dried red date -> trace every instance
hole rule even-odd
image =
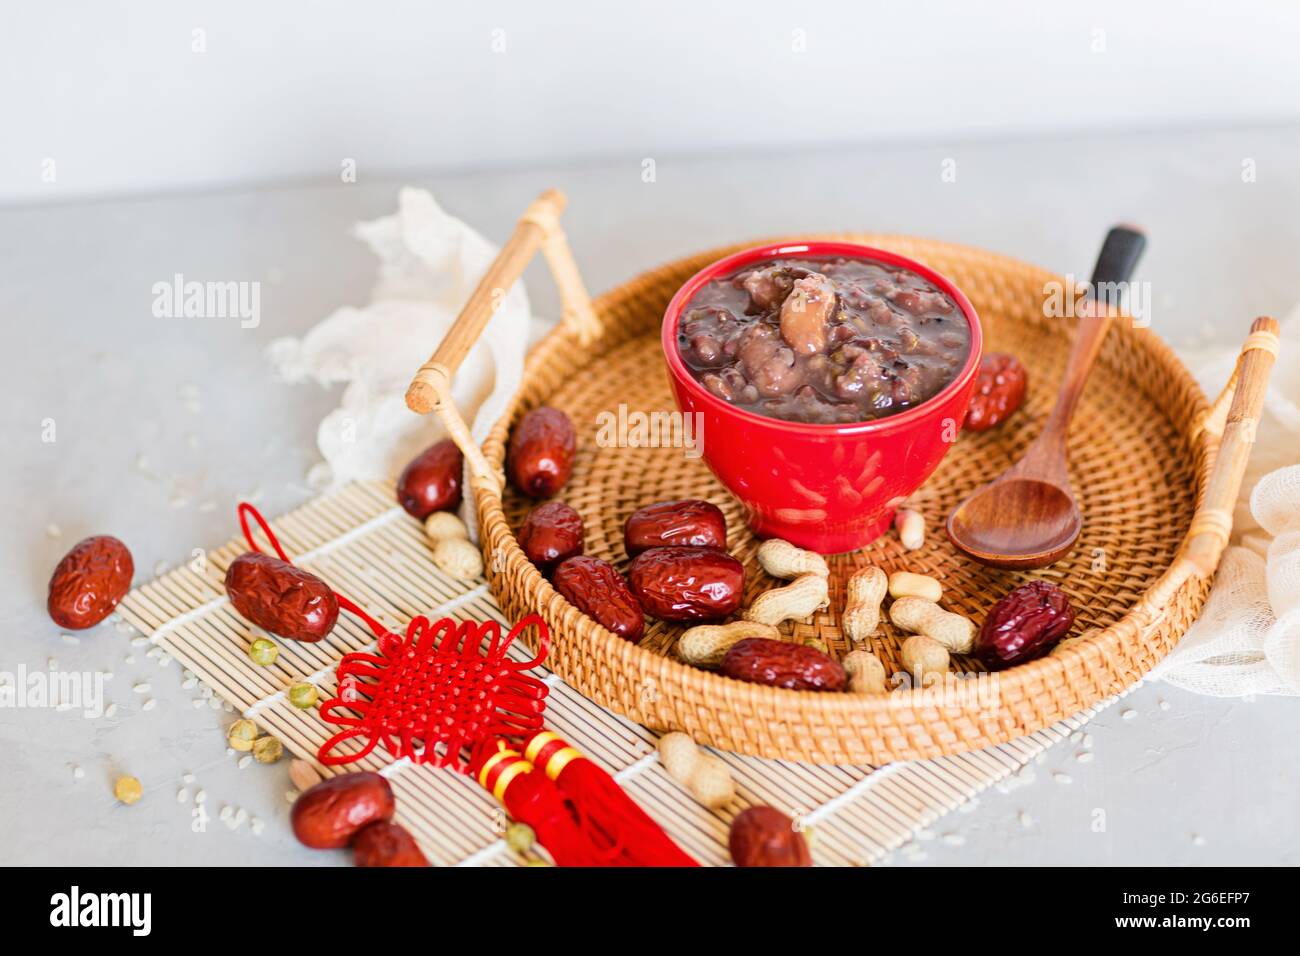
[[[327,779],[313,786],[298,797],[291,810],[291,824],[296,837],[306,846],[318,849],[331,849],[347,846],[358,832],[373,823],[391,819],[395,810],[395,801],[391,787],[385,778],[374,772],[354,772]]]
[[[429,862],[407,830],[398,824],[388,821],[378,821],[368,825],[358,832],[352,840],[354,864],[359,867],[429,867]]]
[[[398,502],[407,513],[420,520],[437,511],[454,509],[461,503],[462,493],[463,454],[453,441],[449,439],[432,445],[409,463],[399,477],[396,488]]]
[[[645,506],[632,513],[625,522],[624,533],[625,550],[631,558],[653,547],[670,546],[693,546],[726,549],[726,524],[724,515],[718,507],[705,500],[688,499],[661,502]]]
[[[133,559],[126,545],[118,539],[110,536],[95,536],[80,541],[58,563],[49,582],[47,609],[52,620],[61,627],[72,629],[86,629],[106,619],[130,588],[134,571]]]
[[[584,526],[581,516],[565,502],[553,501],[541,505],[531,511],[525,520],[518,537],[519,545],[530,561],[546,575],[562,561],[582,553],[584,545]]]
[[[1012,415],[1022,405],[1027,385],[1027,374],[1025,368],[1015,356],[1003,353],[994,353],[982,357],[975,388],[968,409],[965,427],[973,431],[983,431],[993,428]]]
[[[695,621],[720,619],[736,611],[743,597],[745,573],[742,564],[725,551],[700,547],[657,547],[642,552],[629,564],[628,575],[632,590],[646,613],[665,621]]]
[[[523,493],[533,497],[548,497],[555,494],[565,485],[571,474],[576,447],[576,434],[573,424],[565,413],[552,407],[540,407],[528,413],[515,427],[510,439],[507,464],[512,483]]]
[[[1010,592],[990,610],[974,642],[973,654],[991,669],[1004,668],[1042,656],[1068,632],[1074,620],[1075,612],[1066,594],[1056,585],[1040,580],[1034,580]]]
[[[339,610],[337,597],[323,580],[278,558],[247,551],[232,562],[225,577],[225,588],[234,608],[252,623],[280,637],[305,642],[316,642],[328,635],[335,625]]]
[[[729,835],[729,848],[734,864],[738,867],[810,867],[813,863],[805,837],[795,827],[792,819],[771,806],[753,806],[740,813],[732,823]]]
[[[607,629],[633,643],[639,642],[644,632],[644,612],[619,572],[607,562],[588,556],[576,556],[563,561],[555,570],[552,582],[557,591],[573,605]]]
[[[745,638],[731,647],[724,658],[720,670],[726,676],[734,679],[788,689],[816,691],[841,691],[847,685],[847,674],[839,663],[815,648],[784,641],[761,638]]]

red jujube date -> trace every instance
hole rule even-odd
[[[407,513],[420,520],[437,511],[454,509],[460,505],[462,494],[463,454],[453,441],[449,439],[433,444],[409,463],[399,477],[396,488],[398,502]]]
[[[721,619],[735,611],[743,598],[745,574],[743,564],[726,552],[712,548],[692,547],[658,547],[643,552],[632,561],[628,569],[629,583],[641,606],[648,614],[666,621],[692,621]]]
[[[49,582],[47,608],[50,617],[59,626],[71,629],[85,629],[99,623],[107,617],[130,589],[134,571],[133,559],[129,550],[119,539],[109,536],[96,536],[81,540],[60,560]]]
[[[318,642],[333,630],[339,612],[338,598],[323,580],[278,558],[247,551],[232,562],[225,577],[225,587],[232,604],[239,613],[254,624],[279,637],[305,642]]]
[[[634,643],[639,642],[644,632],[644,614],[642,608],[619,572],[607,562],[588,556],[580,556],[567,559],[556,568],[552,582],[557,591],[582,612],[595,620],[608,630]]]
[[[507,466],[510,479],[517,489],[533,498],[549,497],[555,494],[565,485],[571,475],[576,449],[576,434],[573,424],[565,413],[553,407],[540,407],[528,413],[515,427],[511,435],[507,457]]]
[[[788,689],[814,691],[842,691],[847,683],[847,674],[839,663],[815,648],[790,642],[760,638],[747,638],[738,642],[729,649],[719,669],[725,676],[738,680]]]
[[[519,532],[518,541],[526,556],[546,575],[559,563],[569,558],[582,553],[584,544],[584,526],[581,516],[568,504],[558,501],[552,501],[539,506],[530,512]]]
[[[1027,385],[1027,372],[1015,356],[1003,353],[994,353],[985,356],[981,361],[975,387],[967,412],[965,427],[973,431],[983,431],[993,428],[1012,415],[1022,405]]]
[[[381,774],[370,772],[353,772],[327,779],[313,786],[298,797],[291,810],[291,825],[296,837],[306,846],[317,849],[331,849],[347,846],[362,829],[378,821],[389,821],[395,812],[395,800],[390,784]]]
[[[408,831],[400,825],[389,821],[377,821],[366,826],[355,835],[352,842],[354,864],[359,867],[429,867],[429,862]]]
[[[1034,580],[1010,592],[990,610],[974,642],[973,654],[991,669],[1000,669],[1037,658],[1048,652],[1069,630],[1074,620],[1075,612],[1065,592],[1047,581]]]
[[[695,499],[660,502],[645,506],[632,513],[625,522],[624,533],[625,548],[629,557],[634,557],[651,548],[665,546],[677,547],[688,546],[726,549],[726,521],[721,509],[707,501]]]

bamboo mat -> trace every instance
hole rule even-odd
[[[731,766],[739,798],[719,813],[698,805],[659,766],[655,734],[589,702],[543,668],[549,691],[546,724],[605,769],[690,854],[705,866],[728,863],[727,832],[734,813],[757,802],[773,805],[813,828],[813,854],[818,865],[869,865],[877,863],[943,815],[1018,770],[1085,723],[1095,711],[1087,711],[1030,736],[986,750],[880,768],[812,765],[718,753]],[[123,617],[301,758],[316,764],[317,748],[338,729],[310,711],[293,708],[284,695],[291,683],[315,682],[324,698],[335,696],[334,666],[344,653],[373,648],[373,635],[346,612],[330,637],[314,645],[279,640],[279,660],[270,667],[255,666],[246,655],[249,642],[262,634],[231,609],[222,584],[227,565],[247,548],[241,538],[132,591],[118,608]],[[270,523],[294,562],[318,574],[389,627],[402,633],[411,616],[499,621],[508,629],[484,579],[466,584],[446,577],[433,566],[422,526],[396,506],[391,482],[364,482],[316,499]],[[381,772],[390,780],[397,798],[397,819],[410,830],[432,862],[443,865],[519,865],[525,861],[502,841],[505,819],[497,803],[471,779],[451,771],[395,761],[378,749],[351,767]],[[511,655],[527,660],[528,650],[517,646]]]

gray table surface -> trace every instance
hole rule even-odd
[[[447,208],[500,242],[527,201],[545,185],[559,185],[572,199],[565,223],[590,288],[600,291],[664,260],[713,245],[785,233],[840,229],[895,231],[974,244],[1084,276],[1107,225],[1124,219],[1145,224],[1153,240],[1138,277],[1152,282],[1155,329],[1177,347],[1210,338],[1236,343],[1255,314],[1287,312],[1300,289],[1293,266],[1300,256],[1300,128],[1097,135],[1073,140],[975,143],[699,158],[656,157],[656,182],[642,182],[642,159],[515,171],[394,175],[346,183],[287,184],[206,194],[11,208],[0,211],[0,313],[10,348],[2,416],[5,442],[0,671],[19,667],[113,671],[106,695],[120,707],[112,720],[44,709],[0,710],[6,772],[0,775],[0,863],[322,865],[347,862],[344,854],[306,852],[287,833],[287,764],[240,769],[224,752],[225,713],[195,708],[175,663],[163,669],[109,625],[67,643],[42,610],[49,570],[70,544],[92,533],[117,533],[134,551],[140,580],[232,535],[234,500],[253,494],[272,515],[306,500],[316,424],[337,398],[324,389],[276,384],[261,354],[272,337],[302,332],[335,307],[366,300],[374,262],[348,231],[354,221],[388,213],[403,182],[431,188]],[[1300,863],[1294,700],[1209,700],[1155,684],[1144,686],[1092,723],[1091,762],[1077,761],[1082,743],[1061,744],[1006,792],[992,792],[893,859],[898,865]],[[262,323],[246,331],[230,320],[154,319],[151,286],[179,272],[190,278],[262,281]],[[175,796],[186,771],[208,792],[212,819],[200,834]],[[122,771],[142,779],[147,797],[132,808],[114,803],[110,781]],[[215,812],[229,804],[266,821],[262,835],[220,825]],[[536,265],[527,275],[537,311],[557,315],[555,294]],[[942,181],[941,163],[956,159],[957,181]],[[1242,181],[1243,160],[1254,160],[1256,181]],[[41,440],[46,419],[55,421],[56,441]]]

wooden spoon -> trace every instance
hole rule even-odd
[[[1066,437],[1069,423],[1111,321],[1112,308],[1119,305],[1115,284],[1127,282],[1145,246],[1145,235],[1132,226],[1117,226],[1109,231],[1096,263],[1087,297],[1081,304],[1073,345],[1057,400],[1041,432],[1019,461],[994,480],[973,492],[947,519],[947,534],[955,546],[983,565],[1009,569],[1030,569],[1048,566],[1069,553],[1082,529],[1082,515],[1073,497],[1069,479]]]

